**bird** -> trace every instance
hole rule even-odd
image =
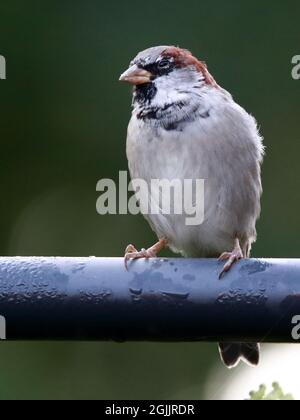
[[[225,264],[220,274],[220,280],[241,259],[250,257],[251,248],[257,237],[256,224],[261,212],[262,183],[261,168],[265,152],[263,141],[255,118],[236,102],[231,94],[219,85],[209,71],[205,62],[197,59],[189,50],[173,46],[157,46],[142,51],[134,58],[129,67],[120,77],[120,81],[133,85],[132,115],[129,123],[127,137],[127,155],[131,179],[143,179],[149,186],[152,179],[181,179],[204,180],[204,220],[199,226],[188,225],[184,214],[144,214],[147,220],[158,238],[158,242],[150,248],[138,251],[134,245],[129,245],[125,252],[125,260],[126,268],[131,260],[154,258],[166,247],[186,258],[217,258]],[[220,343],[219,348],[221,359],[228,368],[236,367],[241,360],[253,366],[259,365],[260,355],[260,345],[255,343]]]

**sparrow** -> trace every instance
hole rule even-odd
[[[119,80],[133,85],[133,110],[128,129],[127,142],[127,154],[131,179],[143,179],[150,185],[152,179],[194,179],[205,179],[204,198],[204,222],[197,226],[187,226],[185,214],[146,214],[145,216],[158,238],[158,242],[150,248],[139,251],[132,245],[128,246],[125,252],[126,267],[129,260],[154,257],[166,246],[185,257],[214,258],[226,262],[220,274],[220,279],[239,260],[250,257],[251,246],[257,238],[256,223],[261,211],[260,203],[262,192],[261,169],[264,153],[263,141],[255,119],[236,103],[230,93],[220,87],[209,71],[205,63],[196,59],[190,51],[173,46],[158,46],[146,50],[138,54]],[[221,343],[219,347],[221,359],[228,368],[234,367],[242,360],[252,365],[258,365],[260,356],[259,344],[251,343]]]

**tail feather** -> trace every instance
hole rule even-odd
[[[260,356],[260,348],[259,344],[249,343],[241,343],[243,344],[235,343],[220,343],[219,346],[220,354],[221,358],[225,365],[229,368],[233,368],[237,366],[241,360],[253,366],[257,366],[259,364]]]

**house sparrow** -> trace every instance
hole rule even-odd
[[[132,259],[156,257],[157,253],[167,246],[186,257],[219,257],[219,261],[227,261],[220,276],[229,271],[234,264],[241,259],[249,257],[252,243],[256,240],[256,222],[260,214],[260,200],[262,192],[261,171],[264,149],[255,119],[234,101],[231,95],[217,84],[204,63],[196,59],[189,51],[171,46],[161,46],[148,49],[138,54],[120,80],[134,85],[132,118],[129,124],[127,142],[127,155],[132,179],[144,179],[149,185],[152,179],[205,179],[204,201],[205,209],[204,222],[198,226],[187,226],[184,215],[173,214],[145,215],[160,241],[149,249],[138,252],[132,244],[127,247],[125,255],[126,264]],[[219,345],[222,361],[230,368],[236,366],[241,359],[253,365],[259,364],[259,344],[226,344]]]

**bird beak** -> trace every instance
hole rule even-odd
[[[119,80],[119,81],[126,82],[130,83],[134,85],[139,85],[144,84],[152,82],[151,81],[152,74],[149,72],[145,70],[140,68],[136,65],[132,65],[126,72],[122,74]]]

